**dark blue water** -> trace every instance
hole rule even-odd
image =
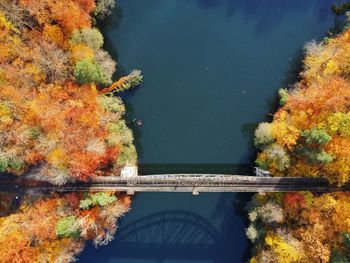
[[[331,0],[184,0],[119,0],[120,8],[116,10],[103,27],[107,49],[119,62],[118,74],[122,74],[136,68],[141,69],[146,77],[143,86],[124,97],[129,111],[129,119],[143,119],[143,127],[134,127],[142,172],[147,173],[162,168],[158,164],[163,164],[162,172],[168,169],[199,169],[207,168],[218,171],[242,172],[255,159],[251,141],[253,132],[257,122],[267,119],[275,108],[274,103],[278,89],[294,80],[299,71],[302,58],[301,50],[304,43],[314,38],[319,40],[335,22],[330,10]],[[124,262],[128,263],[161,262],[173,263],[214,262],[242,262],[248,243],[244,235],[244,222],[240,214],[246,195],[224,194],[201,194],[193,198],[190,194],[139,194],[133,199],[132,211],[121,221],[117,239],[108,245],[97,250],[90,246],[80,257],[81,262]]]

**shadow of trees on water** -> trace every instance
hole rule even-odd
[[[330,11],[332,4],[338,4],[344,2],[340,0],[294,0],[269,0],[265,1],[257,0],[244,1],[240,0],[181,0],[184,1],[193,1],[199,6],[204,9],[211,9],[216,7],[223,6],[226,8],[227,16],[228,18],[238,13],[243,15],[246,22],[253,21],[255,25],[255,32],[258,34],[262,34],[267,32],[278,25],[281,20],[291,13],[299,13],[303,14],[316,7],[316,13],[318,21],[321,23],[327,19],[332,14]]]

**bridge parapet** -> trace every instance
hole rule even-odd
[[[72,183],[62,186],[57,186],[41,181],[32,182],[27,179],[14,177],[6,179],[6,177],[0,178],[0,190],[7,191],[19,191],[36,190],[65,192],[74,191],[114,191],[127,192],[129,195],[137,192],[191,192],[196,195],[202,192],[283,192],[306,191],[319,192],[342,191],[350,191],[350,184],[339,187],[329,184],[325,178],[285,177],[269,177],[240,175],[218,174],[165,174],[138,176],[135,175],[135,170],[131,170],[134,172],[128,172],[126,176],[95,177],[90,181],[85,183],[81,182]]]

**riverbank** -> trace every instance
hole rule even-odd
[[[256,130],[255,144],[261,150],[258,155],[256,163],[262,168],[269,170],[275,176],[290,176],[323,177],[335,185],[340,186],[348,183],[349,179],[350,161],[349,142],[349,119],[348,114],[350,89],[348,52],[350,45],[349,17],[340,33],[326,37],[320,42],[313,41],[306,43],[304,47],[305,53],[303,70],[300,74],[300,81],[279,92],[281,108],[275,113],[272,123],[261,123]],[[246,231],[248,237],[253,243],[251,263],[275,261],[280,262],[349,262],[350,255],[348,251],[350,233],[348,213],[350,201],[350,192],[318,194],[307,192],[290,193],[268,194],[264,196],[255,195],[247,207],[250,224]]]
[[[102,34],[94,25],[97,20],[106,16],[114,5],[114,1],[73,0],[49,1],[21,0],[23,1],[1,1],[0,6],[0,150],[0,174],[11,174],[29,179],[46,181],[59,186],[72,182],[80,181],[87,182],[97,176],[118,175],[126,165],[136,165],[137,156],[133,141],[133,135],[123,119],[125,108],[121,99],[114,94],[140,84],[143,78],[140,71],[134,71],[114,82],[112,78],[117,64],[102,47],[104,42]],[[81,252],[87,240],[92,240],[95,246],[105,245],[112,240],[117,228],[116,220],[129,210],[130,198],[123,194],[112,192],[53,193],[45,196],[27,189],[24,193],[1,193],[0,212],[0,262],[73,262],[77,254]]]

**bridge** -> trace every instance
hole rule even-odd
[[[267,177],[240,175],[208,174],[160,174],[158,175],[152,175],[128,177],[100,177],[93,179],[89,187],[92,190],[98,190],[108,191],[112,190],[126,192],[131,195],[137,192],[190,192],[197,196],[201,192],[258,192],[262,193],[267,192],[289,192],[302,191],[323,192],[346,191],[350,191],[350,185],[339,187],[329,184],[327,180],[323,178],[282,177]],[[82,186],[71,186],[73,190],[86,190],[86,185]]]
[[[97,177],[86,183],[72,183],[61,186],[53,185],[46,182],[26,182],[26,179],[16,179],[13,181],[0,180],[0,191],[26,191],[30,190],[49,191],[63,192],[78,191],[110,191],[127,192],[130,196],[137,192],[189,192],[196,196],[201,192],[257,192],[261,193],[270,192],[291,192],[300,191],[323,192],[350,191],[350,185],[345,185],[341,187],[330,185],[326,179],[320,178],[286,177],[281,177],[259,176],[235,175],[215,174],[166,174],[137,176],[133,174],[123,175],[121,176],[115,176]]]

